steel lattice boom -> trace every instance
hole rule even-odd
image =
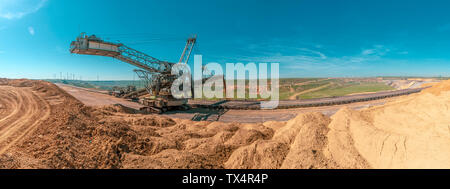
[[[180,105],[173,97],[170,90],[172,84],[180,74],[172,74],[172,67],[176,64],[165,61],[162,61],[155,58],[144,53],[128,47],[121,43],[107,42],[93,35],[89,36],[83,33],[75,40],[71,44],[70,52],[76,54],[93,55],[111,57],[133,65],[141,69],[133,70],[146,84],[146,89],[150,95],[160,98],[164,100],[153,103],[156,107],[176,106]],[[180,58],[179,64],[187,64],[188,61],[196,42],[196,37],[188,39],[185,47]],[[185,100],[181,102],[185,104]]]
[[[78,54],[92,55],[112,57],[122,61],[133,65],[150,72],[161,73],[169,73],[173,63],[168,62],[159,60],[142,52],[136,50],[126,46],[120,43],[115,43],[104,41],[94,35],[88,36],[83,33],[77,38],[77,40],[72,42],[70,52]]]

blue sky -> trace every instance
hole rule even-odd
[[[125,44],[162,60],[177,62],[185,43],[185,39],[192,34],[198,34],[198,45],[195,49],[195,54],[202,54],[204,62],[232,63],[267,62],[280,62],[280,77],[349,77],[390,75],[409,76],[450,76],[450,16],[449,12],[450,2],[433,0],[423,1],[359,0],[262,1],[258,0],[194,1],[168,0],[154,1],[130,0],[126,1],[112,0],[0,0],[0,77],[41,79],[59,77],[60,73],[72,73],[86,80],[96,80],[98,74],[101,80],[110,80],[133,79],[133,66],[105,57],[74,55],[68,52],[70,43],[82,31],[113,41],[119,40]]]

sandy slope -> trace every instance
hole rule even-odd
[[[263,123],[229,123],[204,121],[198,122],[180,119],[173,119],[157,115],[142,115],[134,110],[119,105],[96,108],[86,106],[56,86],[46,82],[23,80],[1,80],[0,95],[0,148],[4,153],[0,155],[0,168],[450,168],[450,113],[448,109],[450,102],[450,82],[441,83],[420,93],[399,98],[384,105],[373,107],[358,111],[343,108],[330,118],[318,112],[303,113],[286,122],[271,121]]]
[[[376,168],[450,168],[450,82],[446,81],[426,90],[419,94],[410,95],[394,102],[388,103],[382,106],[367,109],[360,111],[355,111],[347,109],[342,109],[331,118],[333,120],[329,126],[331,130],[328,135],[330,142],[328,149],[330,153],[330,157],[334,154],[344,154],[339,156],[333,156],[335,160],[341,164],[348,164],[357,160],[355,154],[358,154],[368,162],[371,167]]]

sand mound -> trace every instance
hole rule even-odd
[[[436,95],[440,95],[440,93],[446,91],[450,91],[450,80],[445,80],[447,81],[443,81],[436,84],[433,84],[431,88],[426,89],[421,93],[430,93]]]
[[[132,114],[141,113],[139,110],[137,110],[124,106],[120,104],[115,104],[113,105],[103,106],[103,107],[96,109],[99,111],[103,111],[103,113],[109,112],[118,113]]]
[[[18,80],[8,80],[8,85],[16,87],[31,87],[35,84],[39,82],[34,80],[20,79],[16,79]]]
[[[450,104],[450,91],[449,82],[447,81],[437,85],[418,94],[408,96],[382,106],[371,108],[361,111],[353,111],[348,109],[344,109],[335,114],[330,125],[328,152],[328,157],[336,160],[339,165],[347,167],[366,167],[366,164],[354,164],[363,158],[371,168],[450,168],[450,112],[449,108]]]
[[[299,115],[295,118],[287,122],[285,126],[276,131],[271,139],[267,140],[262,139],[255,142],[250,145],[239,148],[234,152],[225,164],[226,168],[252,169],[265,168],[271,169],[278,168],[327,168],[332,161],[325,159],[322,153],[322,149],[326,146],[326,140],[327,126],[330,121],[329,118],[320,113],[308,113]]]
[[[9,79],[4,78],[0,78],[0,85],[8,85],[9,81]]]

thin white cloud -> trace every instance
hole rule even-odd
[[[374,69],[374,65],[378,65],[383,63],[399,64],[398,59],[389,59],[389,55],[402,54],[406,54],[407,51],[398,49],[392,46],[380,45],[372,45],[367,48],[361,48],[361,52],[357,50],[350,54],[342,55],[333,51],[333,49],[329,49],[330,45],[319,45],[293,41],[269,41],[269,42],[245,44],[245,42],[240,43],[236,49],[237,53],[235,51],[234,56],[211,57],[219,62],[244,62],[267,63],[280,63],[280,69],[283,70],[283,76],[297,76],[301,75],[306,76],[343,76],[364,75],[366,72],[373,75],[384,74],[385,72]]]
[[[48,0],[0,0],[0,18],[11,19],[19,19],[29,14],[35,13],[36,12],[43,7]]]
[[[319,56],[321,59],[327,59],[327,56],[323,53],[318,51],[307,49],[303,49],[306,51],[308,51]]]
[[[28,26],[28,31],[30,34],[30,35],[34,36],[35,34],[35,29],[34,28],[30,26],[29,28]]]
[[[334,57],[329,57],[325,59],[319,56],[299,55],[272,55],[274,56],[258,57],[247,57],[243,58],[244,61],[253,62],[279,63],[283,65],[282,66],[291,70],[297,70],[299,69],[308,71],[327,70],[334,70],[346,68],[347,69],[351,69],[361,65],[362,63],[379,59],[376,57],[366,57],[359,55],[352,56]]]
[[[6,51],[1,51],[0,49],[0,54],[4,54],[5,52]]]
[[[383,56],[387,54],[387,53],[391,51],[391,49],[384,47],[386,46],[380,45],[374,45],[373,48],[367,49],[363,49],[361,53],[363,55],[368,56],[366,55]]]
[[[285,55],[289,54],[290,57],[292,54],[297,55],[316,57],[320,58],[321,59],[327,59],[327,56],[323,53],[313,48],[299,47],[295,45],[288,45],[272,44],[263,43],[259,44],[252,44],[240,49],[253,54],[258,54],[261,56],[276,56]],[[322,47],[321,44],[320,47]]]
[[[363,50],[362,55],[370,55],[375,53],[375,50],[373,49],[365,49],[367,50]]]
[[[361,52],[346,56],[327,56],[324,52],[331,52],[321,48],[322,49],[313,48],[317,46],[308,45],[308,48],[289,45],[272,45],[274,44],[267,45],[254,45],[252,46],[254,50],[258,50],[257,54],[250,56],[241,56],[235,60],[236,62],[280,63],[280,68],[284,70],[283,74],[287,76],[298,75],[310,75],[350,75],[358,73],[351,70],[357,70],[364,69],[369,64],[381,61],[384,54],[392,50],[380,45],[374,45],[369,49],[365,49]]]

